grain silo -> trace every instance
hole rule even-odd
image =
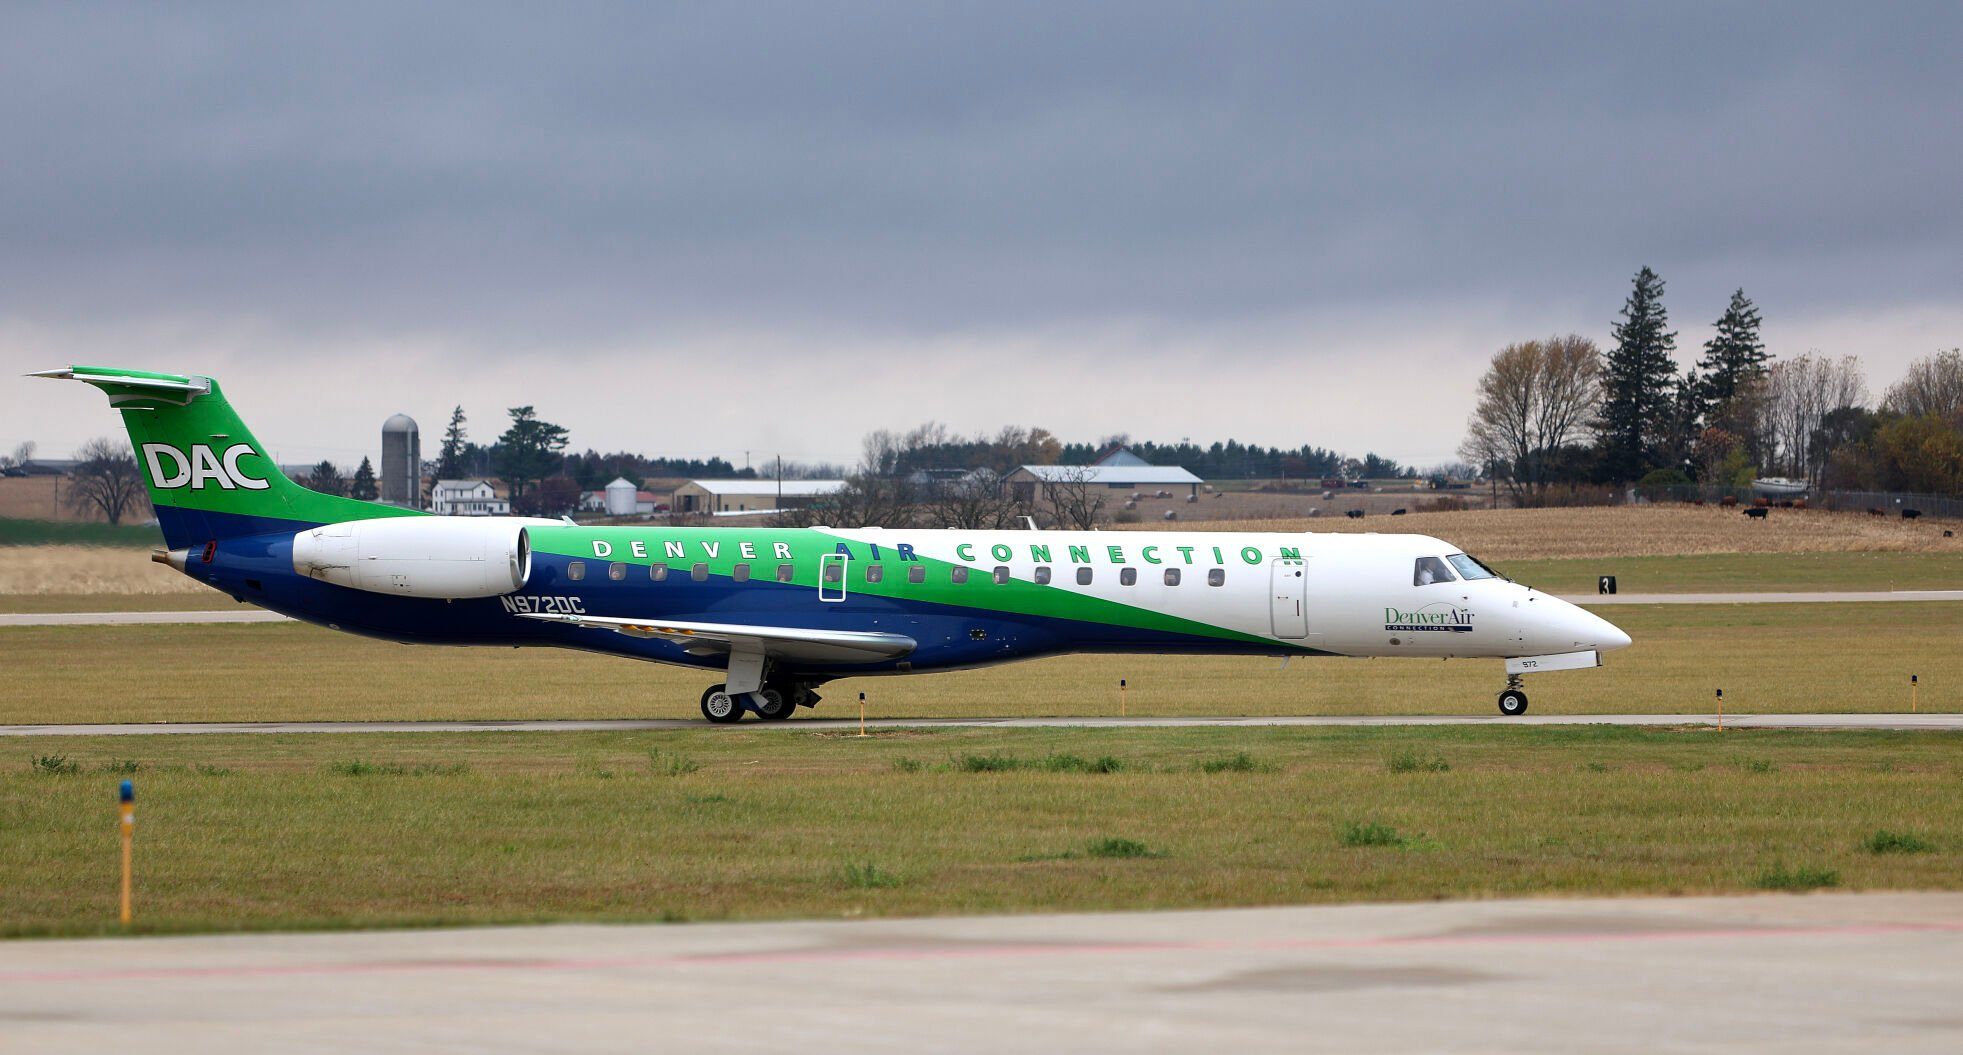
[[[380,497],[382,502],[412,508],[422,508],[422,498],[419,430],[416,422],[405,414],[397,413],[384,423],[382,435],[381,482]]]

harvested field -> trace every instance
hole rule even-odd
[[[1620,556],[1671,556],[1726,553],[1776,553],[1897,552],[1952,553],[1963,559],[1963,539],[1942,537],[1943,523],[1874,517],[1859,513],[1776,509],[1763,521],[1743,517],[1737,509],[1675,505],[1417,513],[1395,518],[1385,517],[1199,521],[1176,524],[1180,530],[1364,532],[1406,532],[1438,536],[1491,561]],[[1120,527],[1138,530],[1160,530],[1171,525],[1143,524]]]
[[[0,595],[137,595],[212,595],[213,590],[149,559],[147,550],[80,545],[12,546],[0,550]]]

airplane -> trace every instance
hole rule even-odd
[[[789,719],[836,678],[948,671],[1066,653],[1228,654],[1257,656],[1499,658],[1507,679],[1496,700],[1502,715],[1525,714],[1524,673],[1599,667],[1601,653],[1630,645],[1629,635],[1593,613],[1508,579],[1448,542],[1417,534],[1175,532],[834,528],[602,526],[519,516],[449,517],[311,491],[285,477],[210,377],[73,365],[29,375],[81,381],[99,388],[122,414],[166,544],[152,558],[247,603],[339,631],[412,644],[562,647],[704,669],[721,678],[701,695],[700,712],[712,723]]]

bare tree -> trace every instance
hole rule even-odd
[[[1555,455],[1592,424],[1602,399],[1602,356],[1594,342],[1574,334],[1511,344],[1498,351],[1479,383],[1479,401],[1468,424],[1468,436],[1460,448],[1461,455],[1475,464],[1493,467],[1503,476],[1518,503],[1539,505],[1552,481]]]
[[[1963,428],[1963,350],[1953,348],[1913,362],[1903,380],[1890,387],[1884,400],[1885,409],[1910,417],[1930,415]]]
[[[1015,519],[1017,504],[1000,477],[991,469],[981,467],[957,479],[937,481],[927,486],[923,495],[922,510],[928,522],[943,528],[982,529],[1001,529],[1011,526]]]
[[[37,447],[36,443],[32,441],[24,441],[17,446],[11,455],[0,456],[0,470],[19,468],[23,466],[32,459]]]
[[[1088,530],[1096,527],[1102,520],[1106,498],[1103,487],[1093,482],[1094,472],[1087,466],[1059,466],[1051,470],[1038,484],[1041,498],[1047,509],[1049,519],[1055,528],[1065,530]]]
[[[100,513],[111,525],[119,524],[126,515],[141,509],[147,500],[142,476],[134,456],[125,444],[104,437],[87,442],[78,452],[77,464],[70,475],[66,500],[73,508]]]
[[[1777,470],[1796,477],[1817,479],[1828,451],[1815,449],[1814,439],[1827,415],[1840,408],[1865,406],[1869,396],[1858,358],[1851,356],[1834,359],[1810,354],[1772,364],[1766,376],[1765,420],[1775,453],[1771,462]]]

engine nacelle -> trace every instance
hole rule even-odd
[[[531,556],[526,527],[556,525],[557,521],[512,517],[465,518],[437,516],[406,516],[327,524],[294,534],[292,563],[297,574],[341,586],[390,595],[437,599],[493,598],[523,587],[529,575]]]

